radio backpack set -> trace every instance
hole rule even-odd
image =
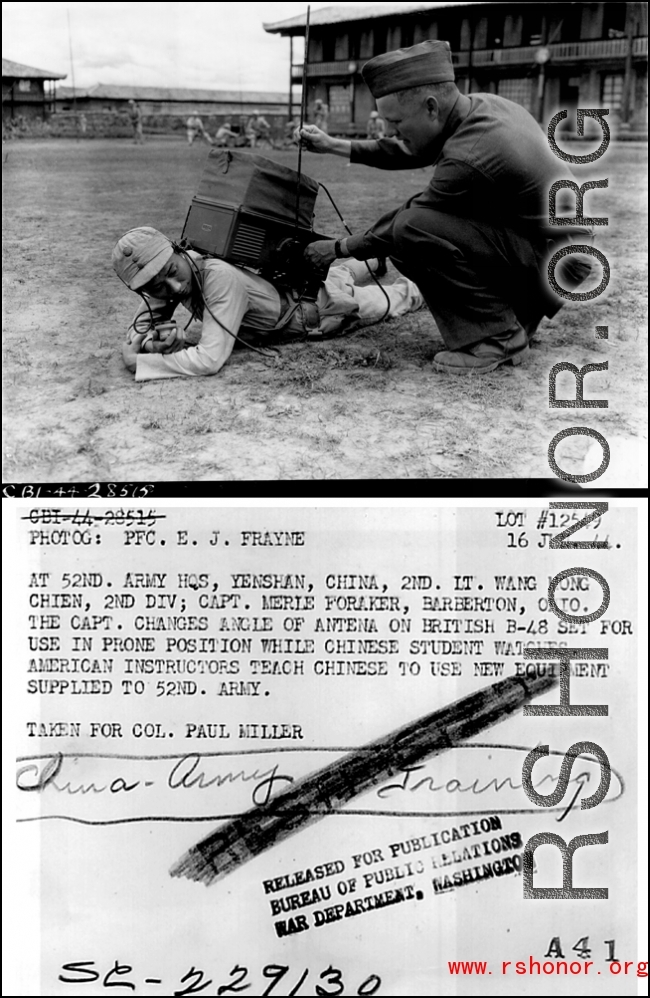
[[[182,232],[183,243],[198,252],[223,259],[233,265],[251,268],[276,285],[297,291],[303,300],[314,301],[325,273],[317,272],[303,259],[304,248],[312,241],[329,238],[313,231],[314,210],[319,184],[309,177],[266,158],[233,150],[212,148],[196,195],[192,200]]]

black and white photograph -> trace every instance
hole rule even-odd
[[[108,483],[196,483],[352,481],[541,481],[564,488],[644,489],[647,485],[647,5],[643,3],[108,3],[8,2],[3,5],[3,139],[4,481],[11,491],[21,483],[84,484],[98,496]]]
[[[224,996],[631,995],[647,993],[646,905],[647,787],[643,772],[647,736],[646,505],[628,498],[609,503],[371,502],[198,503],[97,501],[90,509],[67,498],[57,508],[43,501],[12,503],[6,518],[5,555],[13,567],[7,609],[3,736],[9,741],[4,807],[5,995],[189,995]]]

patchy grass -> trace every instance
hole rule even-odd
[[[550,439],[563,427],[584,424],[620,440],[645,434],[646,241],[644,195],[645,149],[632,143],[613,145],[587,178],[609,177],[609,188],[589,195],[588,210],[611,218],[597,242],[610,261],[613,276],[608,291],[593,302],[567,304],[552,321],[547,321],[526,365],[464,380],[435,373],[430,362],[443,343],[426,309],[399,321],[380,323],[337,341],[282,345],[279,356],[266,360],[241,349],[215,378],[136,384],[121,363],[120,342],[136,303],[116,278],[109,264],[112,246],[123,230],[146,223],[178,236],[208,150],[158,139],[140,147],[121,141],[17,142],[5,167],[4,246],[6,481],[164,481],[525,477],[549,475],[546,453]],[[327,184],[353,230],[364,228],[383,212],[425,187],[430,171],[383,172],[349,166],[339,159],[304,155],[303,169]],[[609,409],[548,410],[548,371],[562,359],[578,365],[608,360],[609,371],[588,375],[586,397],[609,399]],[[557,449],[558,461],[569,471],[578,469],[590,442],[588,437],[571,437]],[[321,232],[342,233],[327,198],[320,198],[316,226]],[[595,340],[594,326],[609,325],[609,341]],[[294,153],[275,153],[276,159],[295,167]],[[557,387],[570,393],[573,379],[564,374]]]

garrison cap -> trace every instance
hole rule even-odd
[[[151,281],[162,269],[174,253],[171,241],[157,230],[151,227],[138,227],[129,231],[119,239],[113,250],[112,257],[113,267],[120,278],[131,290],[136,291]]]
[[[377,98],[402,90],[423,85],[444,82],[451,82],[455,79],[449,42],[440,40],[427,40],[413,46],[384,53],[372,59],[363,66],[362,75],[373,96]]]

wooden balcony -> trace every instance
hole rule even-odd
[[[625,59],[627,52],[628,41],[625,38],[579,42],[565,42],[548,45],[551,55],[550,61],[555,63],[605,59]],[[472,53],[473,66],[529,64],[534,63],[535,46],[478,50]],[[647,37],[633,39],[633,55],[640,58],[647,54]],[[459,62],[460,66],[468,63]],[[458,54],[466,56],[467,52]]]
[[[357,73],[366,60],[343,60],[326,62],[310,63],[307,66],[307,77],[342,76],[351,77],[349,66],[353,62],[357,65]],[[292,65],[292,79],[297,82],[302,79],[303,68],[302,64]]]
[[[617,39],[557,43],[549,45],[552,63],[574,62],[617,59],[623,60],[626,56],[628,43],[627,38]],[[472,65],[476,67],[530,65],[534,63],[536,46],[475,50],[471,53]],[[350,77],[350,63],[355,62],[359,70],[366,60],[344,60],[307,64],[307,77]],[[633,41],[633,57],[641,59],[647,56],[647,37],[638,37]],[[462,51],[453,53],[453,65],[459,69],[469,66],[469,51]],[[292,70],[292,79],[298,83],[302,77],[302,65],[293,65]]]

